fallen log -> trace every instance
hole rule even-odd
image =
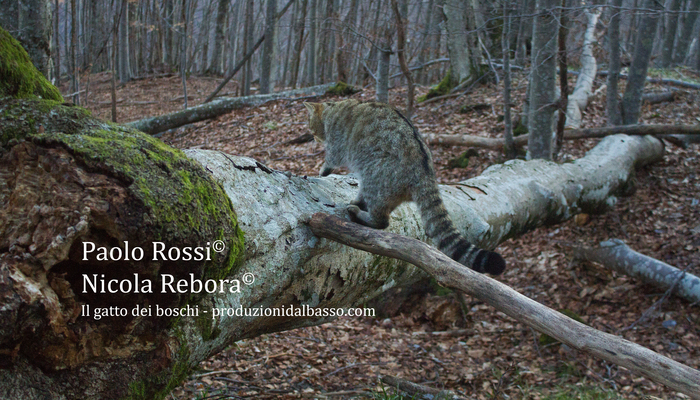
[[[700,90],[700,84],[696,83],[683,81],[681,80],[665,78],[657,78],[647,77],[646,82],[653,83],[657,83],[668,84],[674,86],[693,89]],[[607,76],[609,71],[599,71],[596,75],[603,76]],[[619,74],[620,79],[627,79],[627,74]]]
[[[591,138],[600,138],[615,134],[638,135],[652,135],[662,139],[672,139],[678,135],[700,135],[700,125],[626,125],[628,126],[605,127],[568,130],[564,131],[564,139],[573,140]],[[424,136],[429,144],[451,146],[462,146],[479,147],[494,150],[502,150],[505,144],[505,140],[500,138],[490,138],[468,135],[428,134]],[[528,140],[528,135],[521,135],[514,138],[514,144],[518,147],[526,145]]]
[[[483,301],[515,319],[576,349],[624,367],[690,396],[695,399],[700,399],[700,371],[694,369],[615,335],[602,332],[576,321],[525,296],[496,280],[463,267],[436,249],[420,241],[390,232],[376,230],[322,213],[312,215],[309,225],[315,235],[333,240],[358,249],[385,256],[403,260],[417,266],[435,278],[441,286],[462,291]]]
[[[622,241],[617,239],[612,239],[600,243],[600,247],[594,248],[577,247],[574,251],[574,259],[594,262],[618,272],[635,278],[663,290],[668,290],[679,279],[675,289],[674,294],[690,302],[700,302],[700,278],[663,262],[634,251]]]
[[[126,125],[151,135],[188,124],[212,118],[245,107],[257,106],[266,102],[296,96],[324,93],[333,87],[337,83],[329,83],[316,86],[262,95],[255,95],[232,98],[219,98],[211,102],[191,107],[187,109],[164,115],[154,117],[150,117],[128,123]]]
[[[647,93],[643,94],[642,99],[643,104],[657,104],[665,102],[673,102],[680,94],[678,90],[672,90],[667,92]]]

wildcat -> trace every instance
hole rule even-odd
[[[427,236],[433,240],[441,251],[456,261],[477,271],[498,275],[505,269],[505,262],[499,254],[477,248],[466,240],[455,227],[445,208],[439,192],[430,152],[416,128],[397,110],[387,104],[376,102],[361,102],[352,99],[331,103],[304,103],[309,113],[309,127],[316,140],[325,144],[325,161],[320,172],[321,177],[329,175],[335,167],[345,167],[360,176],[360,190],[358,196],[347,208],[352,221],[377,229],[383,229],[388,226],[391,212],[403,202],[414,201],[418,205]]]

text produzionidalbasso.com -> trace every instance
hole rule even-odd
[[[290,306],[270,307],[242,307],[242,306],[230,308],[220,307],[212,309],[212,318],[227,316],[228,317],[326,317],[339,317],[343,316],[352,317],[375,317],[375,310],[372,308],[331,308],[321,307],[317,308],[306,305],[297,306],[289,305]]]

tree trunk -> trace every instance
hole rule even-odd
[[[673,55],[674,43],[676,38],[677,26],[679,19],[679,13],[681,2],[681,0],[670,0],[669,9],[670,13],[666,17],[665,31],[662,46],[659,65],[663,68],[667,68],[671,66],[673,62]]]
[[[295,22],[295,34],[294,49],[291,63],[290,80],[290,85],[292,89],[295,89],[297,85],[297,80],[299,75],[300,69],[301,54],[303,49],[304,40],[305,24],[308,0],[301,0],[299,17]]]
[[[379,55],[377,69],[376,92],[376,98],[378,102],[388,103],[389,71],[391,54],[392,40],[393,32],[387,21],[387,25],[384,27],[380,42],[380,47],[378,50]]]
[[[619,101],[618,81],[621,67],[620,50],[620,24],[622,0],[610,0],[611,10],[612,14],[608,28],[608,35],[609,57],[608,61],[609,69],[609,74],[607,80],[606,110],[608,125],[613,126],[617,126],[622,125],[622,116]]]
[[[408,19],[401,15],[396,0],[391,0],[393,12],[395,16],[397,31],[397,37],[398,47],[397,51],[401,69],[407,81],[407,102],[405,114],[408,119],[411,120],[413,112],[414,88],[413,78],[408,66],[405,55],[406,49],[406,27]]]
[[[528,159],[551,159],[552,153],[553,113],[556,108],[555,99],[556,41],[552,39],[557,36],[558,28],[557,8],[560,3],[556,0],[537,0],[536,5],[537,15],[535,19],[533,30],[532,63],[532,74],[529,107],[529,124]]]
[[[502,39],[502,51],[503,57],[504,79],[503,99],[504,105],[504,153],[508,159],[514,159],[517,155],[513,139],[513,127],[511,115],[511,82],[510,59],[511,58],[510,41],[512,26],[511,10],[509,8],[509,2],[505,1],[503,6],[504,24]]]
[[[434,8],[434,0],[429,0],[426,13],[420,48],[417,61],[418,65],[423,65],[427,60],[429,50],[428,46],[431,30],[432,15]],[[426,85],[428,80],[424,78],[427,76],[427,71],[424,69],[420,69],[416,75],[416,81],[421,84]]]
[[[474,49],[470,49],[467,32],[467,17],[466,19],[467,6],[466,2],[459,0],[446,0],[443,8],[446,21],[447,37],[447,44],[450,61],[451,78],[453,86],[460,84],[473,78],[473,71],[470,50],[474,52]]]
[[[585,13],[588,21],[587,28],[584,35],[582,53],[580,59],[581,67],[576,84],[572,93],[568,98],[568,103],[566,111],[566,127],[574,129],[579,129],[582,121],[582,114],[588,104],[588,99],[592,91],[593,85],[597,71],[597,63],[593,51],[594,44],[598,41],[595,32],[598,21],[599,13],[587,11]]]
[[[632,63],[629,68],[629,72],[625,91],[622,102],[623,116],[624,125],[637,124],[641,110],[642,97],[653,45],[653,41],[659,18],[659,13],[653,11],[662,11],[662,6],[655,0],[648,0],[645,6],[653,12],[643,14],[637,34]]]
[[[677,282],[674,294],[692,303],[700,301],[700,278],[680,270],[663,262],[639,253],[633,250],[620,240],[613,239],[601,242],[599,248],[576,248],[574,252],[574,258],[597,263],[621,273],[633,277],[663,290],[669,290]]]
[[[310,23],[307,56],[307,83],[313,85],[317,84],[321,81],[318,79],[316,58],[317,44],[317,20],[318,0],[310,0],[309,25]]]
[[[218,0],[216,21],[215,24],[215,35],[214,48],[211,66],[210,65],[209,71],[214,74],[219,75],[224,74],[223,59],[222,55],[224,48],[223,49],[224,37],[224,27],[226,20],[230,0]]]
[[[678,38],[675,49],[673,60],[674,64],[683,64],[688,54],[690,44],[693,39],[693,29],[700,10],[700,1],[694,0],[688,0],[687,3],[688,4],[686,12],[681,16],[682,23],[681,32]]]
[[[273,73],[272,71],[273,67],[276,39],[276,26],[277,0],[267,0],[265,32],[265,41],[263,45],[263,49],[261,61],[260,80],[260,94],[266,94],[270,93],[272,84],[271,81]]]
[[[129,30],[128,0],[121,0],[121,4],[119,34],[118,66],[118,74],[120,83],[125,83],[131,80],[131,76],[129,64],[129,39],[128,41],[129,34],[128,30]]]
[[[254,8],[255,4],[253,0],[248,0],[246,5],[244,29],[244,45],[243,47],[246,54],[250,54],[253,47],[253,32],[254,28],[253,26]],[[245,65],[243,81],[243,95],[246,96],[250,95],[253,76],[252,60],[249,58]]]

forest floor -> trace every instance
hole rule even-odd
[[[387,388],[378,383],[378,375],[392,375],[433,387],[449,389],[471,399],[589,399],[682,399],[687,397],[621,368],[559,344],[544,344],[535,331],[475,299],[466,298],[468,313],[464,316],[454,294],[432,295],[418,302],[417,306],[392,318],[339,319],[331,323],[241,341],[200,364],[201,370],[172,392],[168,399],[217,398],[289,399],[300,398],[371,398]],[[538,229],[502,244],[496,249],[505,257],[509,269],[497,279],[552,309],[573,311],[594,328],[618,335],[695,368],[700,368],[700,307],[670,295],[647,318],[639,319],[665,293],[599,266],[572,261],[573,246],[595,246],[601,241],[618,237],[635,250],[700,276],[700,155],[696,144],[685,150],[667,143],[664,159],[637,172],[637,193],[619,200],[609,213]],[[245,109],[165,133],[160,139],[176,147],[212,149],[252,157],[275,169],[316,176],[323,161],[323,147],[314,141],[295,145],[287,142],[308,132],[303,102],[284,100]],[[493,84],[475,88],[468,95],[417,107],[413,121],[422,133],[449,133],[500,137],[503,123],[498,121],[502,100],[500,88]],[[136,80],[117,89],[119,123],[182,109],[182,87],[178,75]],[[479,149],[466,168],[449,169],[447,162],[463,153],[466,148],[431,146],[440,183],[454,183],[478,175],[489,166],[504,161],[498,152]],[[700,92],[685,92],[677,101],[644,107],[641,123],[668,124],[698,124],[700,120]],[[110,119],[109,74],[92,75],[87,107],[100,117]],[[199,104],[218,83],[219,79],[191,77],[188,81],[189,105]],[[605,92],[593,98],[585,114],[583,127],[605,126]],[[581,157],[598,142],[591,140],[565,141],[562,152],[564,161]],[[525,91],[523,77],[515,77],[514,114],[519,113]],[[405,89],[391,90],[390,103],[404,108]],[[493,105],[485,110],[459,114],[460,106],[481,103]],[[365,100],[373,100],[374,90],[368,88],[352,97]],[[236,90],[233,82],[223,92]],[[647,90],[663,90],[656,84]],[[418,87],[419,95],[428,88]]]

